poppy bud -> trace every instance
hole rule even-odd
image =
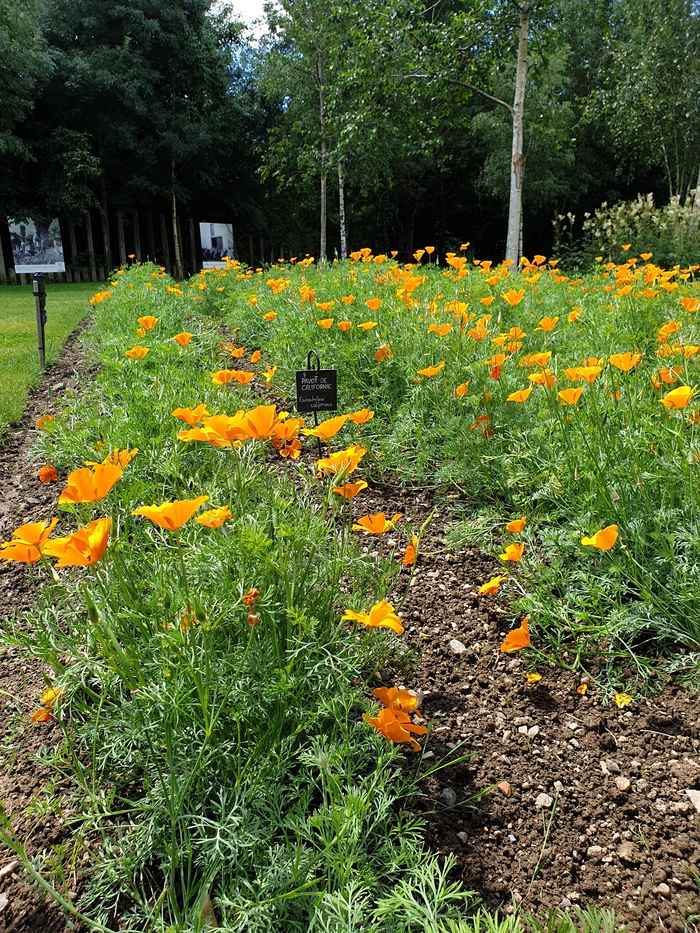
[[[249,612],[247,616],[248,621],[251,626],[255,627],[259,624],[260,618],[260,614],[255,612]]]

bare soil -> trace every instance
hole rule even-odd
[[[405,666],[379,675],[376,682],[417,690],[422,697],[421,713],[432,728],[422,773],[448,755],[470,754],[469,760],[421,780],[422,794],[411,805],[426,820],[425,846],[456,859],[455,875],[491,908],[509,912],[519,907],[544,918],[550,908],[595,905],[612,908],[631,931],[700,932],[700,797],[686,791],[700,792],[700,696],[686,687],[672,683],[660,697],[638,698],[626,709],[603,701],[594,681],[584,696],[577,692],[581,677],[558,666],[539,666],[542,679],[532,686],[526,681],[524,656],[498,650],[513,617],[497,596],[477,597],[478,586],[500,571],[499,565],[476,549],[452,551],[443,544],[448,511],[439,506],[426,536],[411,585],[406,567],[395,590],[395,604],[409,591],[402,610],[408,652]],[[61,812],[42,812],[42,786],[56,775],[36,761],[37,753],[61,740],[52,723],[28,723],[45,683],[40,665],[8,648],[0,656],[0,691],[5,711],[0,748],[0,798],[32,855],[69,841],[70,804]],[[39,465],[29,454],[37,416],[51,411],[52,402],[77,377],[82,361],[75,337],[33,396],[24,419],[0,444],[0,540],[7,540],[18,525],[52,515],[61,484],[43,485],[36,476]],[[11,852],[0,848],[0,932],[5,933],[65,933],[74,928],[27,878]],[[403,512],[402,528],[417,530],[435,505],[427,491],[374,486],[355,502],[358,514]],[[1,616],[11,619],[33,603],[32,585],[26,566],[9,564],[0,568]],[[80,874],[69,876],[66,895],[76,898]]]

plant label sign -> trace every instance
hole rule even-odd
[[[296,407],[298,412],[336,411],[337,407],[337,370],[331,369],[308,369],[296,372]]]

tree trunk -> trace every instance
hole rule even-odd
[[[523,149],[523,122],[527,67],[527,51],[531,2],[522,2],[520,7],[518,53],[517,60],[515,93],[512,113],[513,123],[512,151],[509,208],[506,254],[506,258],[518,265],[522,254],[522,177],[524,164]]]
[[[338,164],[339,213],[340,239],[340,259],[345,261],[348,257],[346,217],[345,190],[344,174],[342,160],[339,159]]]
[[[111,270],[112,266],[111,247],[110,238],[107,193],[105,178],[101,174],[100,181],[101,224],[102,229],[103,249],[104,259],[107,270]]]
[[[689,231],[692,233],[698,226],[700,219],[700,167],[699,165],[698,175],[694,192],[689,227]]]
[[[124,226],[124,219],[122,213],[118,211],[117,218],[117,225],[118,245],[120,265],[125,266],[127,261],[125,237]]]
[[[93,231],[91,217],[89,210],[85,214],[85,222],[88,256],[91,281],[97,281],[97,272],[94,245]]]
[[[175,163],[174,156],[171,160],[171,180],[172,186],[171,209],[172,230],[174,247],[174,278],[178,279],[182,279],[183,275],[179,234],[177,216],[177,204],[175,186]]]
[[[322,58],[319,51],[317,58],[317,72],[319,95],[320,141],[321,168],[320,183],[320,240],[319,261],[324,262],[327,256],[327,179],[326,160],[327,156],[326,145],[326,117]]]
[[[77,258],[78,249],[77,248],[77,243],[75,227],[75,223],[71,220],[68,225],[70,249],[70,263],[68,264],[69,268],[73,268],[79,277]]]
[[[163,254],[163,264],[168,274],[172,274],[172,269],[170,255],[170,249],[165,216],[161,213],[159,216],[161,239]]]
[[[154,229],[153,216],[150,211],[147,215],[147,224],[148,252],[147,260],[156,263],[156,255],[155,234]]]
[[[132,213],[133,233],[133,250],[135,255],[136,261],[140,262],[142,257],[139,217],[138,210],[134,209]]]
[[[196,270],[201,269],[201,259],[198,259],[196,247],[195,227],[193,218],[189,218],[188,224],[189,228],[190,246],[190,253],[192,269],[192,274],[194,274]]]

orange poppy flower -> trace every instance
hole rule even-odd
[[[366,407],[356,412],[347,415],[347,419],[358,425],[365,424],[374,417],[374,412],[367,409]]]
[[[260,591],[256,587],[251,587],[248,591],[242,598],[242,602],[250,609],[254,608],[260,595]]]
[[[525,290],[523,289],[517,290],[511,289],[504,293],[501,293],[501,297],[512,307],[514,307],[522,301],[525,295]]]
[[[275,317],[277,316],[277,312],[271,311],[263,315],[263,319],[270,322],[274,321]]]
[[[558,397],[565,403],[571,405],[577,404],[584,390],[582,386],[575,388],[568,388],[557,393]]]
[[[180,419],[191,425],[195,425],[196,424],[209,414],[207,407],[205,403],[202,403],[194,409],[184,408],[177,408],[171,413],[173,417]]]
[[[551,332],[556,326],[559,320],[558,316],[553,317],[545,317],[540,320],[537,329],[541,330],[545,332]]]
[[[331,454],[326,458],[321,459],[316,462],[316,466],[320,474],[327,475],[348,475],[355,470],[366,453],[366,449],[356,445],[352,445],[347,448]]]
[[[415,564],[417,555],[418,541],[419,541],[418,536],[413,535],[410,544],[407,545],[401,562],[403,566],[410,566]]]
[[[494,300],[494,296],[486,296],[488,297],[481,298],[480,301],[483,305],[488,307],[492,304]]]
[[[684,310],[689,313],[693,313],[697,311],[700,304],[700,299],[697,297],[691,297],[687,296],[685,297],[681,297],[679,301]]]
[[[533,390],[532,385],[529,388],[522,390],[517,391],[509,395],[506,400],[511,402],[522,403],[526,401]]]
[[[250,371],[232,370],[223,370],[212,375],[212,384],[217,385],[222,385],[234,381],[241,385],[246,385],[250,383],[256,374]]]
[[[149,349],[139,345],[138,345],[128,350],[124,351],[126,355],[133,359],[138,360],[142,359],[149,353]]]
[[[68,536],[49,541],[45,549],[45,554],[59,558],[56,567],[77,566],[90,566],[100,560],[106,551],[112,519],[108,516],[91,522]]]
[[[319,320],[316,322],[318,326],[322,328],[327,330],[331,328],[334,322],[334,318],[327,318],[325,319]]]
[[[260,373],[261,378],[265,381],[267,387],[269,388],[271,381],[273,377],[277,371],[278,367],[276,366],[270,367],[269,364],[264,372]]]
[[[469,382],[465,382],[457,386],[454,393],[457,398],[462,398],[467,394],[469,387]]]
[[[525,546],[524,543],[513,543],[506,546],[504,553],[499,555],[500,559],[504,561],[516,562],[520,561],[523,555]]]
[[[427,734],[427,727],[415,725],[411,722],[408,714],[400,710],[383,708],[376,717],[372,718],[363,713],[363,719],[371,725],[381,734],[390,741],[396,743],[411,742],[414,751],[420,751],[420,746],[410,733],[422,735]]]
[[[353,303],[355,299],[356,298],[352,295],[346,295],[348,296],[343,296],[342,295],[341,300],[345,305],[349,305]]]
[[[379,687],[372,691],[373,695],[388,709],[400,710],[406,713],[412,713],[417,709],[418,703],[418,697],[406,690],[394,687],[389,688],[385,687]]]
[[[251,439],[263,440],[268,439],[274,435],[279,421],[275,404],[266,406],[259,406],[245,413],[243,417],[243,427]]]
[[[245,352],[245,347],[237,347],[230,341],[225,345],[225,349],[229,351],[234,359],[241,359]]]
[[[227,506],[211,509],[194,518],[197,523],[210,528],[219,528],[224,522],[233,516],[228,505]]]
[[[529,672],[525,674],[527,682],[531,685],[537,683],[542,679],[542,675],[538,673],[534,672]]]
[[[548,388],[552,388],[556,381],[556,377],[548,367],[539,372],[533,373],[528,375],[528,379],[533,383],[544,386]]]
[[[14,531],[12,540],[0,544],[0,559],[7,561],[17,561],[23,563],[34,563],[39,561],[49,537],[59,519],[55,518],[49,523],[43,521],[24,524]]]
[[[57,687],[51,687],[44,690],[41,695],[41,701],[44,706],[50,708],[57,702],[59,701],[64,692],[63,688]]]
[[[532,366],[545,367],[552,357],[552,352],[550,351],[529,354],[523,357],[519,364],[521,366],[528,367]]]
[[[317,302],[316,307],[325,312],[331,309],[335,303],[333,300],[325,302]]]
[[[184,347],[188,346],[192,338],[193,334],[188,332],[183,332],[176,334],[173,338],[180,346]]]
[[[666,342],[671,335],[681,329],[683,323],[673,320],[672,320],[660,328],[657,334],[657,342],[662,343]]]
[[[664,407],[668,410],[673,408],[678,409],[684,409],[691,400],[694,393],[694,387],[688,386],[681,386],[668,392],[661,401]]]
[[[46,426],[48,424],[55,421],[55,416],[49,414],[45,414],[38,417],[36,421],[35,426],[37,430],[43,430]]]
[[[520,533],[525,526],[527,521],[526,516],[523,516],[519,519],[513,520],[506,524],[506,528],[510,531],[516,533]]]
[[[622,372],[628,372],[641,361],[641,354],[628,352],[614,354],[609,357],[609,363]]]
[[[480,587],[478,591],[478,596],[494,594],[498,592],[501,584],[507,580],[507,577],[501,575],[492,578],[482,585]]]
[[[333,492],[346,499],[353,499],[363,490],[368,487],[367,481],[362,480],[350,483],[344,483],[333,488]]]
[[[208,501],[209,497],[205,495],[191,500],[179,500],[172,502],[165,502],[159,505],[144,506],[133,510],[130,514],[143,516],[159,526],[168,530],[177,530],[190,520],[194,514],[204,502]]]
[[[602,370],[602,366],[598,365],[586,365],[584,366],[576,367],[565,369],[565,374],[571,381],[582,380],[589,384],[593,383]]]
[[[435,366],[431,366],[421,369],[417,371],[419,375],[431,378],[435,376],[443,369],[446,364],[444,360]]]
[[[377,311],[382,304],[381,299],[374,297],[369,299],[365,303],[366,307],[372,312]]]
[[[159,319],[151,315],[148,315],[138,318],[138,323],[147,331],[152,330],[157,324]]]
[[[120,450],[116,448],[110,452],[103,462],[105,464],[109,463],[120,467],[123,469],[128,465],[138,452],[138,448],[129,449],[129,448]]]
[[[260,350],[256,350],[251,354],[250,361],[251,364],[255,364],[260,361],[262,355]]]
[[[375,358],[378,362],[382,362],[386,359],[392,358],[394,355],[391,349],[391,343],[388,343],[381,346],[374,354]]]
[[[377,322],[371,321],[358,324],[358,328],[368,331],[377,326]]]
[[[377,627],[390,629],[398,634],[402,634],[404,630],[399,618],[391,604],[384,600],[374,605],[371,609],[369,613],[346,610],[342,617],[344,620],[355,621],[359,622],[371,628]]]
[[[378,535],[383,534],[391,528],[402,515],[402,513],[395,513],[389,521],[386,517],[384,512],[372,515],[364,516],[352,525],[352,530],[358,530],[369,534]]]
[[[305,429],[301,432],[307,436],[314,436],[328,442],[340,431],[348,417],[347,415],[341,415],[326,420],[316,427],[309,429]]]
[[[576,307],[568,314],[567,319],[570,322],[575,322],[581,314],[584,308],[581,307]]]
[[[47,484],[58,480],[58,473],[55,467],[51,465],[45,465],[39,469],[37,475],[40,481]]]
[[[352,327],[352,323],[348,321],[339,321],[337,327],[343,332],[348,332]]]
[[[43,707],[32,712],[29,718],[30,722],[45,722],[53,720],[54,717],[50,709]]]
[[[600,550],[610,550],[614,545],[618,538],[618,527],[615,523],[597,532],[592,537],[585,537],[581,539],[581,544],[587,546],[591,546]]]
[[[58,502],[86,503],[99,501],[105,497],[123,473],[122,468],[112,463],[107,462],[98,464],[92,469],[85,467],[70,473],[67,479],[67,486],[60,496]]]
[[[452,329],[451,325],[444,323],[440,325],[433,323],[428,327],[428,333],[433,332],[437,334],[441,337],[446,336]]]
[[[146,336],[147,331],[143,328],[139,327],[140,328],[136,328],[136,333],[138,337],[143,338]]]
[[[508,633],[500,647],[500,652],[508,652],[522,649],[530,645],[530,636],[528,626],[529,616],[524,616],[520,627]]]

